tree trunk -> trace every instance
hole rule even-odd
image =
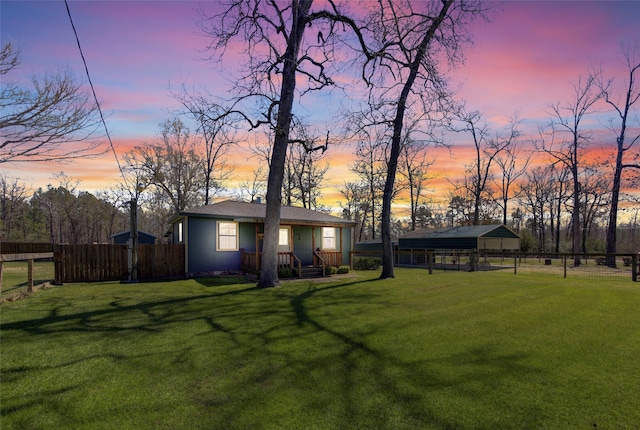
[[[394,271],[393,250],[391,240],[391,203],[393,196],[393,190],[401,146],[404,118],[408,97],[422,62],[425,56],[427,47],[435,32],[443,21],[453,0],[445,0],[438,16],[435,18],[421,42],[411,65],[410,73],[403,87],[397,106],[396,115],[393,122],[393,134],[383,195],[382,212],[382,229],[381,233],[383,253],[382,270],[380,277],[382,279],[394,277]]]
[[[282,188],[289,135],[294,97],[295,93],[297,61],[300,44],[305,28],[303,23],[311,8],[312,0],[293,0],[292,25],[287,47],[282,75],[282,81],[276,129],[267,185],[266,201],[266,212],[263,247],[261,263],[260,278],[257,286],[263,288],[279,286],[278,271],[278,246]]]
[[[574,266],[578,266],[581,265],[581,261],[579,253],[581,252],[580,218],[580,187],[577,169],[577,164],[572,168],[573,172],[573,179],[574,183],[573,196],[572,225],[572,251],[574,254]]]
[[[617,140],[619,141],[614,175],[612,189],[612,195],[606,239],[606,250],[607,254],[612,254],[617,252],[617,220],[618,204],[620,191],[623,160],[623,148],[620,144],[620,138]],[[607,266],[615,268],[616,266],[615,257],[607,257]]]

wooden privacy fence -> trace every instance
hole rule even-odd
[[[54,250],[55,284],[61,284],[67,282],[87,282],[117,280],[126,280],[129,276],[129,251],[126,245],[97,244],[93,245],[66,245],[55,245]],[[164,244],[153,245],[149,244],[140,244],[138,248],[138,280],[184,277],[185,257],[184,245]]]
[[[185,246],[181,244],[144,244],[138,246],[138,275],[140,279],[179,278],[185,276]]]

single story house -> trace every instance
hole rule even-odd
[[[175,215],[170,221],[171,226],[167,234],[170,243],[185,244],[185,272],[189,275],[230,271],[252,272],[259,270],[263,242],[266,205],[259,203],[251,203],[228,200],[221,202],[182,211]],[[301,207],[282,206],[281,211],[279,243],[279,261],[281,266],[288,266],[297,273],[299,268],[348,265],[353,247],[352,240],[352,233],[355,223],[351,221]]]
[[[111,236],[112,242],[114,244],[127,244],[131,237],[131,231],[120,232],[115,234]],[[156,236],[146,232],[138,230],[138,244],[155,244]]]

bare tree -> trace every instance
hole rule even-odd
[[[414,140],[408,139],[402,147],[400,158],[400,166],[398,173],[401,179],[401,186],[396,188],[403,188],[409,190],[410,214],[410,230],[415,231],[418,217],[418,211],[423,198],[423,193],[428,190],[426,188],[427,181],[433,177],[429,172],[430,167],[435,163],[435,159],[429,159],[427,151],[430,141],[428,140]]]
[[[18,227],[25,222],[25,208],[27,205],[27,193],[29,189],[27,185],[19,179],[10,177],[0,172],[0,240],[5,241],[20,239],[25,240],[24,235],[20,234],[24,230]]]
[[[10,43],[3,45],[0,55],[0,75],[4,81],[0,93],[0,163],[8,162],[43,161],[59,161],[102,154],[99,141],[89,139],[95,137],[99,124],[98,109],[89,93],[85,92],[68,70],[61,69],[56,73],[52,73],[32,78],[32,89],[24,88],[6,78],[20,66],[19,54]]]
[[[346,205],[340,204],[342,207],[342,217],[356,222],[356,227],[353,233],[353,238],[355,242],[359,242],[368,238],[366,230],[366,220],[369,207],[368,191],[366,185],[361,182],[352,182],[346,181],[339,190],[346,201]]]
[[[622,97],[617,96],[619,88],[614,86],[614,79],[604,80],[601,72],[595,75],[597,84],[601,90],[603,98],[616,114],[619,120],[619,125],[614,125],[614,118],[611,118],[608,128],[616,135],[616,149],[613,180],[611,190],[611,205],[609,213],[606,241],[606,253],[617,253],[617,220],[621,187],[623,172],[627,169],[640,169],[640,150],[635,145],[640,139],[640,133],[635,132],[631,122],[635,117],[635,124],[639,126],[637,117],[633,114],[636,104],[640,99],[640,86],[637,81],[637,74],[640,69],[640,48],[637,43],[633,45],[622,45],[623,53],[627,69],[627,76],[624,82]],[[607,265],[615,267],[615,258],[608,258]]]
[[[246,44],[247,63],[245,64],[244,75],[240,76],[234,90],[237,95],[231,110],[236,110],[255,127],[265,123],[274,129],[274,141],[271,154],[267,186],[265,227],[259,287],[272,287],[279,283],[277,269],[277,250],[281,203],[281,194],[287,149],[289,143],[294,100],[296,93],[296,76],[306,77],[307,86],[301,93],[317,90],[335,84],[328,74],[327,66],[332,58],[335,21],[352,27],[352,21],[341,14],[333,1],[326,4],[329,8],[325,10],[312,11],[312,0],[293,0],[286,2],[251,0],[239,0],[227,3],[224,11],[214,16],[208,16],[202,9],[200,29],[213,40],[209,47],[215,54],[223,55],[232,41],[239,39]],[[259,120],[253,120],[238,107],[248,100],[260,109]],[[312,29],[313,34],[306,34],[308,29]]]
[[[472,223],[473,215],[473,201],[468,194],[468,188],[461,188],[456,191],[462,191],[462,195],[455,192],[451,193],[449,197],[449,201],[447,213],[447,217],[449,220],[449,226],[464,225],[468,225]]]
[[[548,130],[541,131],[539,141],[535,143],[539,149],[552,157],[554,162],[561,163],[569,169],[573,185],[572,196],[572,250],[574,254],[574,265],[579,266],[581,262],[579,254],[582,250],[580,228],[580,168],[585,149],[592,136],[582,129],[582,122],[591,111],[593,106],[600,98],[600,94],[597,90],[595,76],[579,77],[577,84],[572,84],[574,99],[564,105],[557,103],[550,106],[552,118]]]
[[[523,176],[527,169],[531,159],[531,154],[525,155],[521,147],[517,145],[517,142],[514,138],[514,142],[510,145],[501,153],[496,156],[495,161],[500,170],[500,176],[493,180],[499,194],[496,199],[502,210],[502,223],[507,226],[508,202],[514,197],[513,192],[513,187],[516,181]]]
[[[356,157],[354,163],[350,166],[350,170],[358,176],[363,189],[366,189],[365,200],[363,207],[365,211],[363,215],[365,225],[368,218],[369,230],[370,235],[367,238],[375,239],[377,235],[377,229],[381,214],[381,200],[383,192],[386,173],[386,153],[387,147],[385,143],[387,140],[384,133],[378,134],[379,129],[375,129],[365,133],[361,133],[361,138],[358,142],[355,155]]]
[[[202,192],[204,181],[204,170],[202,166],[202,160],[188,129],[180,119],[175,118],[167,120],[160,124],[160,137],[156,141],[148,142],[136,147],[124,157],[127,163],[134,170],[139,170],[139,179],[144,185],[153,187],[157,193],[156,198],[163,198],[168,208],[174,212],[179,212],[190,206],[194,206],[202,202]]]
[[[547,246],[547,236],[546,219],[554,220],[553,213],[553,195],[555,182],[553,173],[554,169],[553,165],[535,167],[524,174],[524,181],[519,186],[519,190],[518,194],[521,207],[526,210],[530,217],[530,223],[531,233],[538,241],[538,250],[544,252]]]
[[[570,175],[569,169],[563,165],[550,164],[547,170],[547,176],[551,186],[552,200],[550,208],[550,225],[553,237],[554,249],[556,253],[560,253],[560,243],[562,220],[564,211],[563,210],[570,198],[570,194],[571,184],[569,179]]]
[[[610,207],[610,186],[611,178],[603,172],[601,163],[592,163],[584,167],[584,171],[582,175],[581,190],[581,205],[582,252],[586,253],[595,250],[588,248],[588,240],[592,237],[592,233],[598,220],[604,220],[607,212]]]
[[[252,170],[252,177],[251,181],[245,181],[240,184],[240,198],[245,200],[245,194],[250,202],[254,202],[258,201],[258,198],[264,195],[266,188],[267,176],[265,166],[259,165]]]
[[[237,116],[224,114],[229,110],[211,101],[212,97],[204,94],[190,94],[183,85],[181,93],[172,96],[183,105],[186,114],[196,122],[194,137],[202,139],[203,146],[202,150],[204,154],[203,160],[204,178],[204,204],[208,205],[210,201],[210,193],[215,193],[222,188],[221,182],[229,178],[232,170],[228,162],[227,156],[232,147],[237,144],[236,135]]]
[[[455,132],[465,132],[471,135],[474,148],[475,159],[467,168],[467,180],[464,185],[469,188],[469,192],[472,198],[474,206],[472,224],[477,226],[480,222],[480,210],[482,202],[488,198],[488,187],[493,178],[492,173],[492,166],[501,153],[512,147],[520,134],[518,128],[519,122],[517,117],[512,118],[507,128],[507,132],[505,136],[497,134],[493,137],[487,123],[482,122],[482,116],[478,111],[468,112],[463,107],[456,115],[464,125],[460,128],[451,127]]]
[[[319,200],[321,196],[321,189],[325,174],[328,170],[329,166],[327,162],[322,163],[322,153],[308,150],[308,146],[298,144],[298,145],[290,145],[287,163],[287,169],[291,174],[290,188],[293,201],[298,203],[306,208],[316,210],[320,209]]]
[[[372,8],[361,28],[375,50],[375,55],[367,55],[362,74],[363,78],[370,84],[369,108],[374,114],[376,124],[388,124],[391,135],[382,205],[382,236],[383,256],[381,279],[394,277],[393,254],[391,242],[391,205],[394,195],[396,174],[404,135],[405,115],[409,112],[424,112],[424,119],[450,109],[446,105],[450,99],[445,82],[442,78],[438,59],[445,57],[451,65],[461,60],[461,45],[469,39],[463,31],[465,25],[481,11],[482,5],[477,2],[456,2],[449,0],[438,2],[420,2],[383,0],[372,4]]]

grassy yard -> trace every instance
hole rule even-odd
[[[639,429],[640,421],[640,283],[582,279],[577,280],[515,275],[504,272],[439,272],[429,276],[421,269],[397,269],[395,280],[377,280],[375,272],[358,272],[352,277],[321,283],[294,281],[276,289],[260,290],[232,279],[207,279],[127,285],[111,283],[69,285],[41,291],[26,299],[1,305],[1,429],[528,429]]]
[[[23,293],[26,293],[28,284],[27,261],[20,261],[18,262],[3,262],[2,290],[0,298],[3,299]],[[50,261],[34,261],[33,277],[34,281],[34,286],[50,281],[54,279],[54,264]]]

